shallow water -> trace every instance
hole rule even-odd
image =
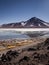
[[[36,32],[38,31],[33,32],[29,32],[29,35],[28,33],[20,32],[15,31],[17,32],[13,31],[0,31],[0,40],[13,39],[17,38],[20,39],[28,39],[34,37],[49,37],[49,32],[43,31],[45,32],[38,32],[40,31]],[[31,34],[31,35],[30,36],[30,34]]]
[[[29,36],[21,33],[16,33],[18,32],[14,33],[16,32],[0,32],[0,40],[12,39],[17,38],[21,39],[25,38],[23,39],[30,38]]]

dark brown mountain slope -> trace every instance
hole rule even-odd
[[[17,23],[13,23],[5,24],[1,25],[0,28],[48,28],[49,27],[49,23],[46,22],[38,18],[34,17],[32,17],[32,18],[26,21],[21,22]]]
[[[34,46],[31,46],[27,48],[23,49],[22,48],[21,52],[19,52],[20,50],[16,51],[11,51],[13,50],[8,51],[7,53],[2,55],[2,57],[0,57],[0,65],[49,65],[49,38],[47,38],[46,41],[43,42]]]

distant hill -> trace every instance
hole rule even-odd
[[[4,24],[0,26],[0,28],[49,28],[49,23],[46,22],[36,17],[32,17],[32,18],[26,21],[15,23]]]

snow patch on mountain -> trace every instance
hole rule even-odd
[[[41,27],[41,24],[38,24],[39,27]]]
[[[31,24],[30,27],[31,25],[31,27],[35,25]]]
[[[44,25],[49,26],[49,24],[43,22]]]
[[[24,26],[26,25],[26,22],[21,22],[21,25]]]
[[[10,26],[13,27],[15,25],[13,24]]]

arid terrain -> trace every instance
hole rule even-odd
[[[32,39],[20,40],[13,39],[15,40],[10,40],[4,41],[6,40],[2,41],[4,40],[0,41],[0,65],[49,65],[49,38],[33,38]],[[1,48],[1,46],[2,46],[2,47]]]
[[[0,53],[5,51],[8,50],[13,49],[11,50],[16,49],[23,48],[27,47],[31,45],[35,45],[39,43],[44,41],[46,38],[32,38],[30,39],[12,39],[4,40],[0,40]]]

